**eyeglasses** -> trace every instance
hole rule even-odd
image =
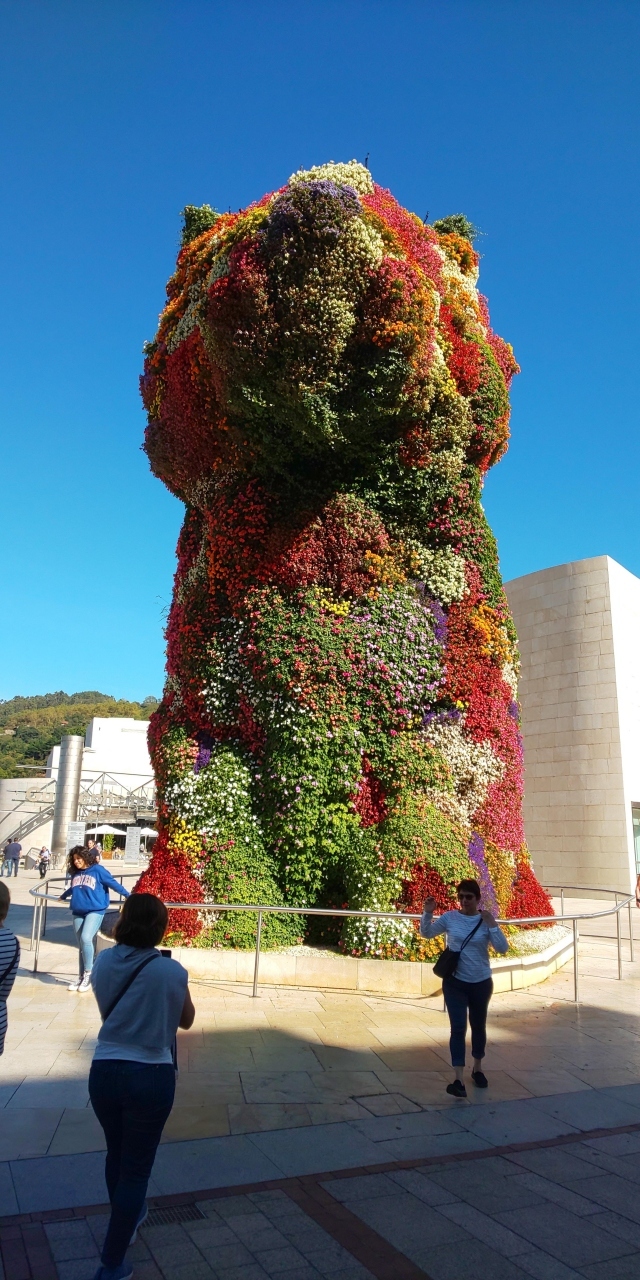
[[[472,893],[459,893],[458,896],[460,901],[476,901],[476,895]]]

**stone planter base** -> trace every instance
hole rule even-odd
[[[442,989],[441,980],[434,975],[431,963],[384,960],[336,956],[321,952],[316,956],[306,954],[263,952],[260,959],[259,982],[261,986],[299,987],[419,997],[438,995]],[[529,956],[497,958],[491,961],[495,992],[516,990],[544,981],[573,958],[573,939],[568,935],[542,951]],[[172,954],[188,971],[192,981],[252,984],[254,978],[254,952],[219,949],[178,948],[172,948]],[[113,941],[98,934],[98,951],[113,945]]]

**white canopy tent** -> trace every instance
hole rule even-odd
[[[104,835],[109,834],[124,836],[125,832],[121,829],[108,824],[103,824],[87,830],[86,835],[94,836],[100,834]]]

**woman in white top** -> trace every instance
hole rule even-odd
[[[93,1109],[104,1131],[107,1145],[105,1177],[112,1209],[96,1280],[128,1280],[134,1272],[124,1256],[147,1212],[145,1201],[147,1186],[161,1134],[173,1104],[175,1089],[174,1043],[178,1027],[190,1029],[196,1015],[189,992],[187,970],[155,949],[167,930],[168,910],[153,894],[132,894],[126,901],[114,932],[116,946],[99,954],[91,972],[91,982],[103,1021],[89,1077],[89,1092]]]
[[[467,1096],[464,1083],[465,1043],[468,1015],[470,1023],[473,1064],[471,1079],[476,1087],[487,1088],[488,1080],[481,1069],[486,1047],[486,1022],[489,1003],[493,989],[488,950],[489,942],[498,953],[505,954],[509,944],[490,911],[480,909],[481,890],[475,879],[465,879],[457,886],[459,909],[446,912],[434,920],[435,900],[432,896],[425,901],[420,926],[420,935],[429,939],[445,932],[447,945],[451,951],[460,953],[454,977],[443,978],[443,994],[451,1026],[450,1048],[452,1064],[455,1070],[455,1080],[447,1086],[447,1092],[460,1099]]]

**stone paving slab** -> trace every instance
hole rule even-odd
[[[180,1073],[175,1106],[163,1141],[169,1143],[376,1118],[411,1111],[450,1111],[457,1124],[460,1103],[445,1094],[449,1078],[448,1023],[439,997],[374,996],[312,989],[262,988],[256,1001],[241,983],[193,983],[197,1023],[179,1038]],[[571,972],[564,970],[536,988],[497,995],[491,1005],[487,1064],[488,1090],[469,1089],[467,1107],[489,1112],[498,1103],[575,1094],[577,1111],[554,1117],[573,1124],[570,1116],[590,1107],[592,1090],[628,1088],[617,1100],[640,1106],[640,1019],[638,1015],[639,964],[624,963],[624,982],[616,982],[615,946],[604,938],[581,939],[583,1005],[577,1010],[571,1002]],[[8,1113],[0,1132],[0,1159],[95,1152],[103,1145],[87,1105],[86,1083],[99,1023],[94,997],[66,991],[78,961],[66,906],[51,905],[38,975],[30,972],[33,956],[28,949],[31,913],[29,891],[38,878],[23,873],[10,887],[14,897],[10,917],[23,941],[23,964],[9,1004],[9,1034],[0,1067],[0,1109]],[[500,1140],[488,1120],[486,1141]],[[13,1129],[9,1112],[25,1113]]]
[[[460,1102],[455,1110],[402,1113],[398,1115],[314,1125],[299,1124],[265,1132],[256,1131],[162,1143],[157,1153],[150,1194],[169,1194],[319,1173],[362,1166],[447,1157],[517,1143],[534,1143],[609,1127],[598,1123],[605,1117],[640,1124],[640,1109],[616,1101],[615,1090],[608,1089],[602,1098],[599,1090],[588,1093],[592,1106],[573,1118],[581,1123],[572,1125],[550,1113],[576,1098],[574,1093],[550,1100],[506,1101],[482,1108]],[[91,1152],[11,1159],[0,1162],[0,1214],[60,1208],[87,1204],[87,1186],[93,1187],[96,1202],[104,1199],[103,1152],[97,1148]],[[566,1156],[564,1177],[557,1180],[568,1190],[580,1195],[579,1181],[588,1176],[622,1177],[637,1189],[640,1182],[640,1160],[636,1159],[635,1133],[618,1135],[632,1144],[629,1150],[623,1145],[615,1163],[608,1152],[601,1157],[596,1147],[587,1147],[581,1161]],[[550,1176],[537,1153],[531,1153],[530,1173]],[[617,1209],[612,1194],[601,1207]],[[560,1153],[550,1159],[563,1161]],[[629,1170],[623,1162],[629,1157]]]

